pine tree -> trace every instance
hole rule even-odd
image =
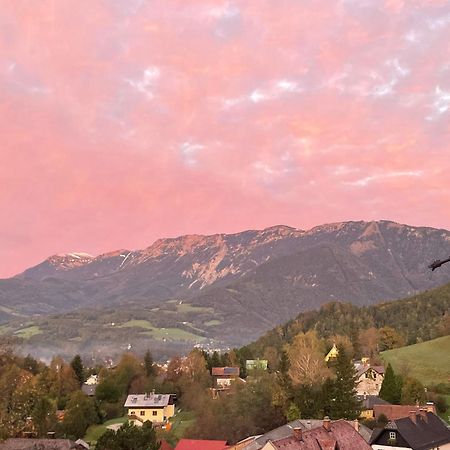
[[[154,361],[151,353],[150,350],[147,350],[144,356],[144,364],[146,376],[150,377],[156,374],[155,373]]]
[[[360,404],[356,397],[356,387],[357,377],[355,368],[350,358],[347,354],[344,347],[339,346],[339,353],[336,359],[335,367],[336,378],[333,383],[332,394],[331,392],[332,398],[330,404],[330,415],[332,419],[337,419],[344,418],[350,420],[355,419],[359,416],[360,410]]]
[[[399,404],[401,395],[401,387],[399,390],[400,377],[396,376],[390,363],[389,363],[387,367],[382,385],[379,393],[379,397],[385,400],[390,403],[395,404]]]
[[[75,355],[70,364],[73,370],[78,381],[80,386],[83,384],[84,380],[84,367],[81,358],[79,354],[78,354],[76,355]]]

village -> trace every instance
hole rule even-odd
[[[283,367],[272,373],[268,359],[244,359],[245,366],[219,364],[233,360],[233,355],[210,354],[194,349],[186,358],[176,358],[165,364],[154,363],[148,351],[142,361],[127,353],[116,366],[83,376],[88,372],[75,357],[70,366],[59,360],[56,371],[60,378],[56,380],[60,395],[68,388],[71,376],[76,380],[78,371],[80,386],[69,395],[78,398],[75,409],[68,401],[65,409],[54,411],[55,422],[47,420],[52,413],[51,409],[45,412],[44,425],[37,422],[43,419],[34,413],[23,421],[22,428],[0,443],[0,450],[79,450],[116,448],[111,443],[120,440],[120,433],[141,433],[149,439],[148,446],[123,448],[145,448],[165,450],[380,450],[429,450],[450,449],[450,429],[446,421],[439,417],[436,405],[418,392],[410,403],[398,404],[398,378],[390,365],[372,364],[370,357],[344,362],[345,348],[334,344],[323,357],[322,368],[335,371],[335,387],[329,387],[321,392],[336,398],[315,397],[314,401],[319,403],[311,417],[305,417],[301,403],[292,403],[288,412],[281,416],[273,411],[269,422],[263,410],[255,411],[255,422],[265,421],[264,431],[246,435],[243,427],[238,439],[200,438],[203,431],[208,433],[208,425],[203,425],[199,413],[207,424],[209,415],[217,414],[215,409],[232,401],[242,409],[231,411],[234,416],[229,424],[246,422],[251,406],[239,402],[239,396],[248,398],[248,391],[260,392],[268,386],[271,391],[270,408],[277,410],[288,400],[280,387],[287,379],[283,380]],[[63,427],[71,420],[80,421],[78,414],[89,415],[88,402],[111,409],[103,420],[106,425],[93,441],[86,429],[100,427],[87,422],[85,429]],[[197,431],[199,438],[192,438],[185,422],[191,423],[192,417],[186,408],[194,411],[202,431]],[[334,408],[330,406],[335,402],[342,406],[347,403],[347,409]],[[123,410],[124,416],[108,419]],[[249,430],[261,431],[263,428],[248,426]],[[124,385],[127,392],[125,396],[119,394]],[[85,402],[82,412],[75,410]],[[329,414],[318,418],[321,412]],[[34,382],[43,383],[38,377]],[[146,389],[153,383],[154,389]],[[269,427],[270,421],[277,426]],[[223,415],[230,414],[223,409]],[[36,361],[36,373],[39,365]]]

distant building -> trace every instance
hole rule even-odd
[[[294,428],[290,436],[275,440],[269,440],[261,450],[362,450],[371,450],[370,446],[359,433],[357,429],[359,425],[355,421],[355,426],[343,420],[331,421],[327,418],[324,418],[322,426],[305,431],[301,428]]]
[[[390,405],[390,403],[384,400],[377,396],[373,395],[357,395],[357,398],[361,404],[361,412],[360,417],[363,419],[375,419],[374,407],[377,405]]]
[[[357,372],[357,385],[356,389],[358,395],[378,396],[384,379],[385,371],[384,366],[377,366],[371,365],[366,358],[366,362],[355,362],[355,368]]]
[[[88,378],[85,382],[86,385],[97,385],[98,383],[98,375],[94,374],[93,374],[88,377]]]
[[[247,371],[256,370],[261,370],[266,371],[268,368],[268,360],[261,359],[258,359],[254,360],[246,360],[246,367]]]
[[[450,431],[441,419],[432,413],[423,409],[418,412],[412,410],[409,416],[391,421],[382,429],[376,429],[373,433],[370,442],[374,450],[446,450],[450,449]]]
[[[433,403],[428,403],[422,406],[418,405],[387,405],[377,404],[373,405],[374,417],[377,421],[382,414],[390,421],[409,416],[410,412],[414,411],[414,412],[418,413],[422,409],[423,409],[436,415],[436,409]]]
[[[171,394],[159,394],[152,393],[148,394],[129,394],[123,407],[128,408],[128,418],[131,423],[137,426],[141,426],[144,422],[149,421],[156,425],[163,425],[167,423],[169,418],[175,415],[175,405],[174,407],[175,396]]]
[[[214,389],[219,390],[226,390],[230,389],[231,385],[235,380],[239,378],[240,371],[240,367],[212,367],[211,374],[213,378],[213,385]]]
[[[337,358],[339,351],[335,343],[334,343],[332,347],[328,353],[325,357],[325,361],[328,362],[333,359]]]

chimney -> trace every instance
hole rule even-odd
[[[426,405],[426,411],[429,412],[434,413],[435,411],[434,403],[432,402],[427,402]]]
[[[411,421],[415,424],[416,424],[416,412],[415,410],[411,410],[410,412],[409,410],[409,417]]]
[[[302,428],[298,427],[294,427],[296,428],[293,428],[293,433],[294,439],[298,441],[302,441]]]
[[[330,432],[331,430],[331,421],[329,417],[327,416],[325,416],[323,420],[323,426],[326,431]]]
[[[352,423],[353,426],[356,431],[359,432],[360,425],[358,420],[356,418]]]

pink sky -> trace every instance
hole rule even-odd
[[[450,228],[450,5],[448,1],[403,0],[283,0],[227,1],[201,0],[0,0],[0,212],[0,276],[11,276],[57,252],[83,251],[94,254],[121,248],[145,248],[157,238],[192,233],[232,232],[281,224],[304,228],[332,221],[388,219],[410,224]]]

